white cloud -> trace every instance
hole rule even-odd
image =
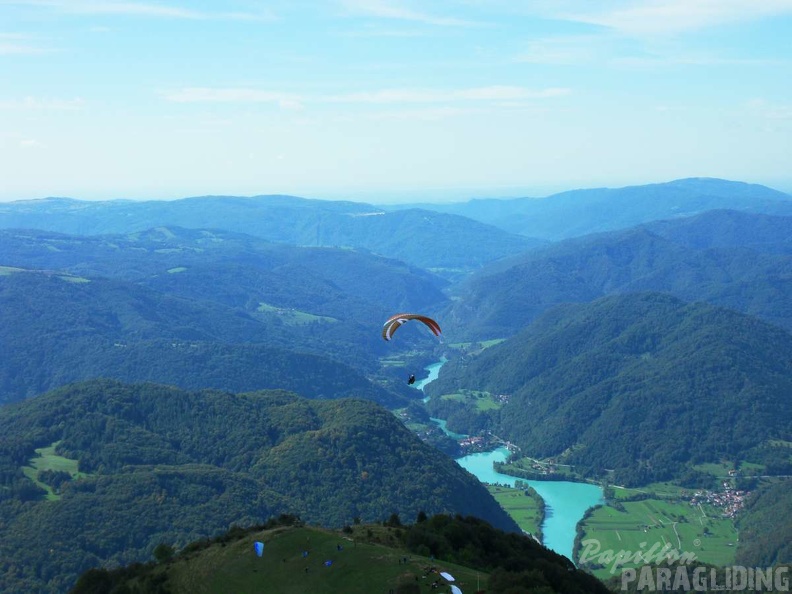
[[[736,58],[719,57],[697,54],[662,56],[661,55],[624,57],[611,59],[611,63],[617,66],[622,66],[640,68],[649,68],[669,66],[760,66],[774,65],[785,66],[785,60]]]
[[[12,33],[0,33],[0,55],[33,55],[44,54],[52,52],[53,50],[34,44],[34,39],[27,35]]]
[[[430,25],[449,26],[471,26],[477,24],[466,20],[443,16],[439,16],[406,7],[403,2],[397,2],[390,0],[342,0],[342,5],[350,12],[378,18],[412,21]]]
[[[362,116],[366,119],[377,121],[438,121],[444,119],[463,116],[467,116],[481,111],[480,109],[443,106],[445,107],[437,107],[413,109],[395,110],[388,110],[366,115]]]
[[[556,17],[603,26],[630,35],[644,35],[667,34],[697,30],[709,27],[757,20],[785,14],[792,14],[792,0],[635,0],[628,2],[619,2],[619,6],[608,10],[591,10],[588,2],[580,2],[574,7],[567,3],[565,12],[555,12]]]
[[[760,117],[771,120],[792,120],[792,104],[781,104],[773,103],[763,99],[753,99],[747,103],[748,110],[753,114]]]
[[[84,100],[80,98],[68,99],[47,99],[32,97],[25,97],[24,99],[0,100],[0,110],[48,111],[61,111],[78,110],[83,108],[85,104]]]
[[[35,139],[24,139],[19,142],[19,146],[24,149],[46,148],[44,147],[46,146],[39,141]]]
[[[93,1],[89,0],[0,0],[0,4],[41,7],[53,9],[63,13],[90,15],[117,15],[180,19],[203,20],[221,19],[228,20],[259,20],[268,21],[275,20],[275,16],[271,11],[264,9],[254,12],[206,12],[167,4],[140,2],[127,2],[112,0]]]
[[[390,89],[333,95],[321,95],[307,97],[275,91],[246,88],[220,88],[196,87],[164,92],[162,94],[166,100],[179,103],[274,103],[285,109],[301,109],[305,103],[393,104],[424,104],[470,102],[504,102],[559,97],[569,95],[572,91],[567,88],[556,88],[534,89],[516,86],[496,86],[491,86],[460,89]]]
[[[591,62],[594,57],[600,53],[599,46],[601,39],[590,35],[583,36],[563,36],[548,38],[535,39],[528,41],[525,50],[516,56],[515,61],[520,62],[539,64],[577,64]]]
[[[552,88],[536,90],[522,87],[508,86],[490,86],[484,87],[450,90],[434,90],[392,89],[369,92],[353,93],[328,97],[330,102],[363,103],[430,103],[468,101],[494,101],[556,97],[570,94],[570,90],[563,88]]]
[[[285,109],[300,109],[303,103],[299,96],[285,93],[246,88],[225,88],[191,87],[173,91],[168,91],[161,94],[169,101],[180,103],[274,103]]]

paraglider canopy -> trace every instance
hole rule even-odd
[[[397,329],[403,324],[411,320],[416,320],[421,322],[427,326],[434,335],[439,337],[441,334],[441,329],[438,323],[431,318],[420,314],[405,313],[401,313],[390,317],[383,325],[382,336],[384,340],[389,341]]]
[[[440,575],[446,580],[450,582],[456,581],[455,580],[455,578],[450,574],[446,572],[440,572]]]
[[[264,547],[264,543],[257,540],[254,544],[254,548],[257,555],[257,556],[261,557],[263,555]]]
[[[451,589],[453,594],[463,594],[461,589],[458,587],[454,585],[451,585]]]

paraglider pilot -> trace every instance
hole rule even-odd
[[[408,385],[411,385],[415,383],[416,379],[414,374],[411,374],[409,377],[408,381]]]

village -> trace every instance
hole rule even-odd
[[[723,510],[723,516],[729,518],[735,518],[743,508],[749,492],[735,489],[731,486],[729,482],[725,481],[722,483],[723,491],[719,492],[704,490],[695,492],[689,503],[693,506],[707,504],[717,508]]]

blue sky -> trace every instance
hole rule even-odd
[[[247,195],[285,193],[309,197],[385,202],[408,200],[460,200],[484,196],[540,196],[572,188],[630,185],[701,176],[747,181],[792,191],[792,0],[326,0],[220,1],[0,0],[0,201],[46,197],[166,199],[205,194]]]

